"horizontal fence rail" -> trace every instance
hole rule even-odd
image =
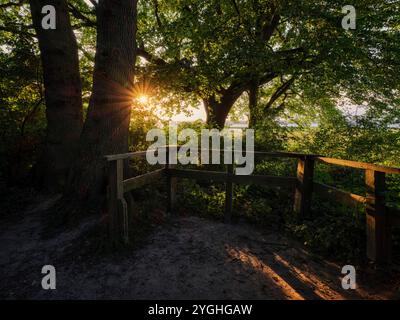
[[[165,173],[165,169],[159,169],[142,175],[131,178],[128,179],[123,181],[123,188],[124,192],[128,192],[142,187],[146,185],[154,182],[157,181],[162,178]]]
[[[294,188],[296,185],[297,180],[293,177],[263,176],[265,175],[251,175],[247,176],[241,175],[235,175],[223,172],[212,171],[208,171],[175,169],[170,169],[169,173],[172,177],[193,179],[203,181],[225,182],[229,181],[236,184],[250,184],[267,185],[271,187]]]
[[[141,175],[124,179],[124,162],[129,159],[135,159],[146,158],[146,151],[112,155],[104,157],[108,163],[108,208],[110,223],[110,236],[115,241],[123,235],[124,241],[129,242],[129,207],[133,202],[130,191],[137,189],[165,178],[167,182],[167,214],[173,214],[176,201],[176,193],[177,179],[191,179],[225,184],[225,222],[231,222],[233,199],[233,184],[254,184],[294,191],[294,202],[293,211],[299,220],[310,217],[313,194],[319,195],[322,199],[333,200],[355,208],[364,207],[366,215],[367,254],[368,258],[378,263],[389,263],[391,256],[391,227],[396,226],[400,227],[400,210],[386,206],[384,194],[386,190],[385,181],[385,174],[400,174],[400,168],[390,167],[362,162],[338,159],[300,153],[251,151],[255,158],[290,158],[297,159],[297,172],[295,177],[270,176],[266,175],[235,175],[234,164],[227,164],[225,172],[187,169],[178,169],[176,165],[167,163],[164,168]],[[315,167],[318,162],[323,164],[340,166],[364,170],[366,191],[364,196],[355,194],[324,184],[314,181],[314,175]],[[171,148],[179,148],[179,146],[164,146],[165,151],[167,155],[167,160]],[[209,152],[235,152],[231,150],[205,149]],[[198,149],[200,158],[202,149]]]
[[[322,183],[314,182],[314,192],[327,200],[335,199],[337,201],[353,207],[358,207],[366,203],[367,198],[359,195],[344,191],[335,187],[330,186]]]
[[[375,171],[391,174],[400,174],[400,168],[390,167],[362,162],[361,162],[346,160],[332,158],[322,157],[317,157],[316,159],[323,163],[330,164],[358,169],[372,170]]]
[[[254,157],[265,157],[288,158],[293,158],[295,159],[300,158],[304,158],[310,156],[319,156],[317,155],[313,155],[301,153],[291,152],[278,151],[274,152],[256,151],[248,151],[244,150],[242,151],[238,151],[227,149],[205,149],[197,148],[199,155],[202,150],[206,150],[209,152],[231,152],[232,154],[239,153],[244,153],[248,154],[249,153],[254,155]],[[141,158],[146,158],[146,154],[149,152],[158,151],[164,149],[168,152],[166,148],[175,148],[179,149],[181,146],[178,145],[174,146],[162,146],[157,149],[150,149],[147,151],[141,151],[121,154],[109,155],[105,156],[105,160],[109,161],[124,160],[128,159]]]

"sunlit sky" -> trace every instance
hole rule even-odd
[[[93,7],[93,5],[90,0],[84,0],[84,1],[89,7]],[[97,1],[98,0],[94,1],[97,2]]]
[[[206,113],[203,105],[199,103],[197,108],[193,107],[189,107],[185,112],[181,112],[177,113],[172,116],[166,116],[160,107],[154,105],[150,105],[150,100],[148,96],[144,94],[140,94],[137,98],[137,102],[150,110],[161,119],[176,122],[190,122],[198,120],[206,121]],[[365,114],[366,106],[360,105],[355,105],[351,103],[348,99],[341,99],[337,104],[338,109],[346,116],[350,119]],[[247,122],[248,118],[246,113],[242,113],[238,120],[239,123]],[[283,123],[290,125],[287,120],[283,120]]]
[[[134,101],[135,102],[142,106],[146,109],[150,111],[158,117],[164,120],[168,120],[176,122],[187,122],[199,120],[206,121],[206,113],[204,109],[203,105],[199,104],[197,108],[193,107],[190,107],[184,112],[175,113],[174,115],[170,116],[165,115],[162,109],[162,107],[151,104],[149,97],[145,94],[139,94]]]
[[[179,122],[184,121],[194,121],[199,120],[206,121],[206,114],[204,108],[201,106],[200,105],[198,109],[194,108],[189,108],[191,115],[189,116],[183,113],[179,113],[179,114],[173,116],[171,119],[173,121]]]

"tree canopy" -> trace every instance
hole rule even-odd
[[[190,0],[154,0],[138,2],[136,51],[137,57],[132,93],[127,99],[145,93],[160,113],[185,112],[201,103],[206,109],[208,125],[222,127],[228,116],[238,115],[242,120],[245,113],[250,119],[250,126],[259,127],[258,135],[266,135],[268,128],[279,128],[279,121],[291,122],[303,127],[329,119],[333,124],[341,113],[340,104],[363,106],[362,116],[349,121],[358,126],[386,128],[399,123],[399,116],[400,14],[400,2],[390,0],[368,1],[357,0],[352,2],[356,15],[356,28],[347,30],[341,24],[348,12],[342,10],[347,1],[231,0],[194,1]],[[4,142],[3,154],[9,153],[17,144],[9,143],[29,127],[36,132],[35,141],[43,141],[45,134],[45,88],[37,36],[33,27],[28,1],[11,0],[0,5],[1,72],[8,75],[1,79],[2,122],[15,125],[7,126],[2,137]],[[76,38],[84,117],[86,117],[93,86],[98,29],[98,1],[69,0],[65,1],[72,29]],[[142,109],[143,104],[135,104],[132,115],[131,130],[141,132],[142,117],[151,116],[151,111]],[[31,155],[37,158],[41,148],[35,148]],[[151,119],[152,126],[159,120]],[[36,120],[40,125],[33,125]]]
[[[188,92],[206,102],[217,105],[214,111],[208,105],[208,112],[217,112],[218,108],[225,108],[228,113],[233,104],[242,93],[249,90],[254,83],[259,87],[270,91],[270,99],[262,107],[267,110],[294,96],[315,100],[322,98],[337,99],[344,96],[358,104],[367,103],[371,106],[395,109],[398,105],[399,67],[399,3],[394,1],[353,1],[356,12],[356,30],[345,30],[342,26],[342,21],[346,14],[341,9],[346,5],[346,1],[291,1],[267,0],[241,1],[235,0],[198,2],[189,0],[179,1],[145,1],[139,4],[138,54],[149,62],[144,71],[155,77],[154,82],[180,94]]]

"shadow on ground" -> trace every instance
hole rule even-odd
[[[272,231],[261,231],[248,224],[228,225],[196,217],[178,217],[167,223],[157,227],[147,238],[144,245],[127,253],[109,255],[102,257],[81,257],[78,251],[73,257],[66,257],[69,246],[91,225],[90,221],[80,229],[63,233],[52,239],[42,239],[40,214],[32,210],[22,221],[3,224],[0,228],[0,270],[2,274],[0,289],[0,297],[4,299],[20,298],[25,299],[384,299],[390,297],[383,287],[372,288],[359,283],[357,290],[344,290],[341,286],[341,267],[310,255],[298,243]],[[52,291],[41,290],[41,267],[46,264],[53,264],[57,271],[57,289]]]

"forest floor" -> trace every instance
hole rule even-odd
[[[97,254],[91,255],[80,251],[79,241],[84,241],[82,235],[93,227],[95,221],[89,220],[76,229],[62,232],[51,238],[43,238],[42,212],[54,204],[55,199],[40,199],[40,204],[30,208],[17,218],[2,221],[0,227],[0,299],[7,299],[382,299],[397,298],[395,292],[399,291],[399,274],[376,274],[364,270],[357,273],[357,290],[344,290],[341,286],[341,266],[324,260],[308,252],[297,242],[274,232],[243,223],[229,225],[193,216],[174,218],[154,228],[137,248],[117,253],[102,255]],[[42,265],[52,264],[56,269],[57,290],[42,290]]]

